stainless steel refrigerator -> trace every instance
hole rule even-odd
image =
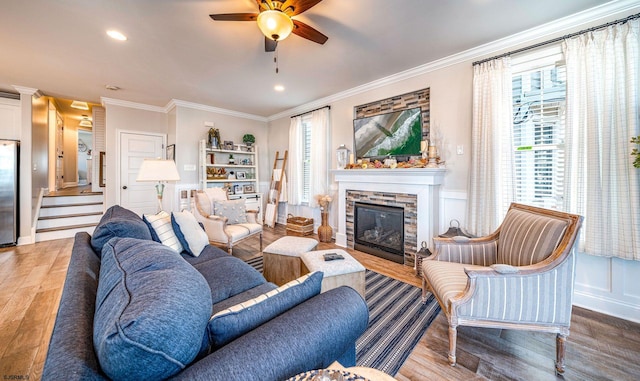
[[[9,140],[0,140],[0,247],[6,246],[17,245],[19,216],[18,212],[19,202],[19,190],[18,186],[19,174],[19,141]]]

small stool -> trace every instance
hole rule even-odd
[[[266,280],[280,286],[298,278],[302,275],[300,256],[301,254],[315,249],[319,242],[314,239],[292,236],[285,236],[275,241],[266,247],[263,251],[263,274]]]
[[[337,287],[345,285],[354,288],[365,299],[365,267],[363,266],[349,254],[345,251],[340,249],[330,249],[328,250],[311,251],[301,255],[303,270],[303,274],[315,271],[322,271],[324,275],[320,292],[324,292]],[[326,253],[335,253],[343,256],[344,259],[328,261],[323,260]]]

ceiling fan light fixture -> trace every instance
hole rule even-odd
[[[278,10],[267,10],[260,13],[257,18],[257,23],[261,31],[266,37],[276,41],[281,41],[288,37],[294,28],[293,22],[289,16]]]

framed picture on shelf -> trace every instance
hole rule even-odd
[[[242,194],[244,193],[242,185],[235,185],[233,189],[234,189],[234,194]]]
[[[234,150],[234,145],[233,141],[224,141],[224,149],[227,150]]]
[[[243,188],[243,192],[246,193],[255,193],[255,190],[253,185],[244,185]]]
[[[166,159],[169,160],[174,160],[175,162],[175,144],[170,144],[172,145],[168,145],[166,149]]]
[[[246,172],[242,171],[238,171],[237,173],[236,171],[236,178],[239,180],[245,180],[246,178]]]

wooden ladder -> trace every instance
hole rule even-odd
[[[286,149],[282,158],[281,159],[279,150],[276,153],[272,173],[270,188],[267,197],[267,203],[265,213],[264,225],[265,224],[270,227],[274,228],[277,218],[277,214],[279,201],[282,188],[282,179],[284,175],[288,157],[288,152]]]

